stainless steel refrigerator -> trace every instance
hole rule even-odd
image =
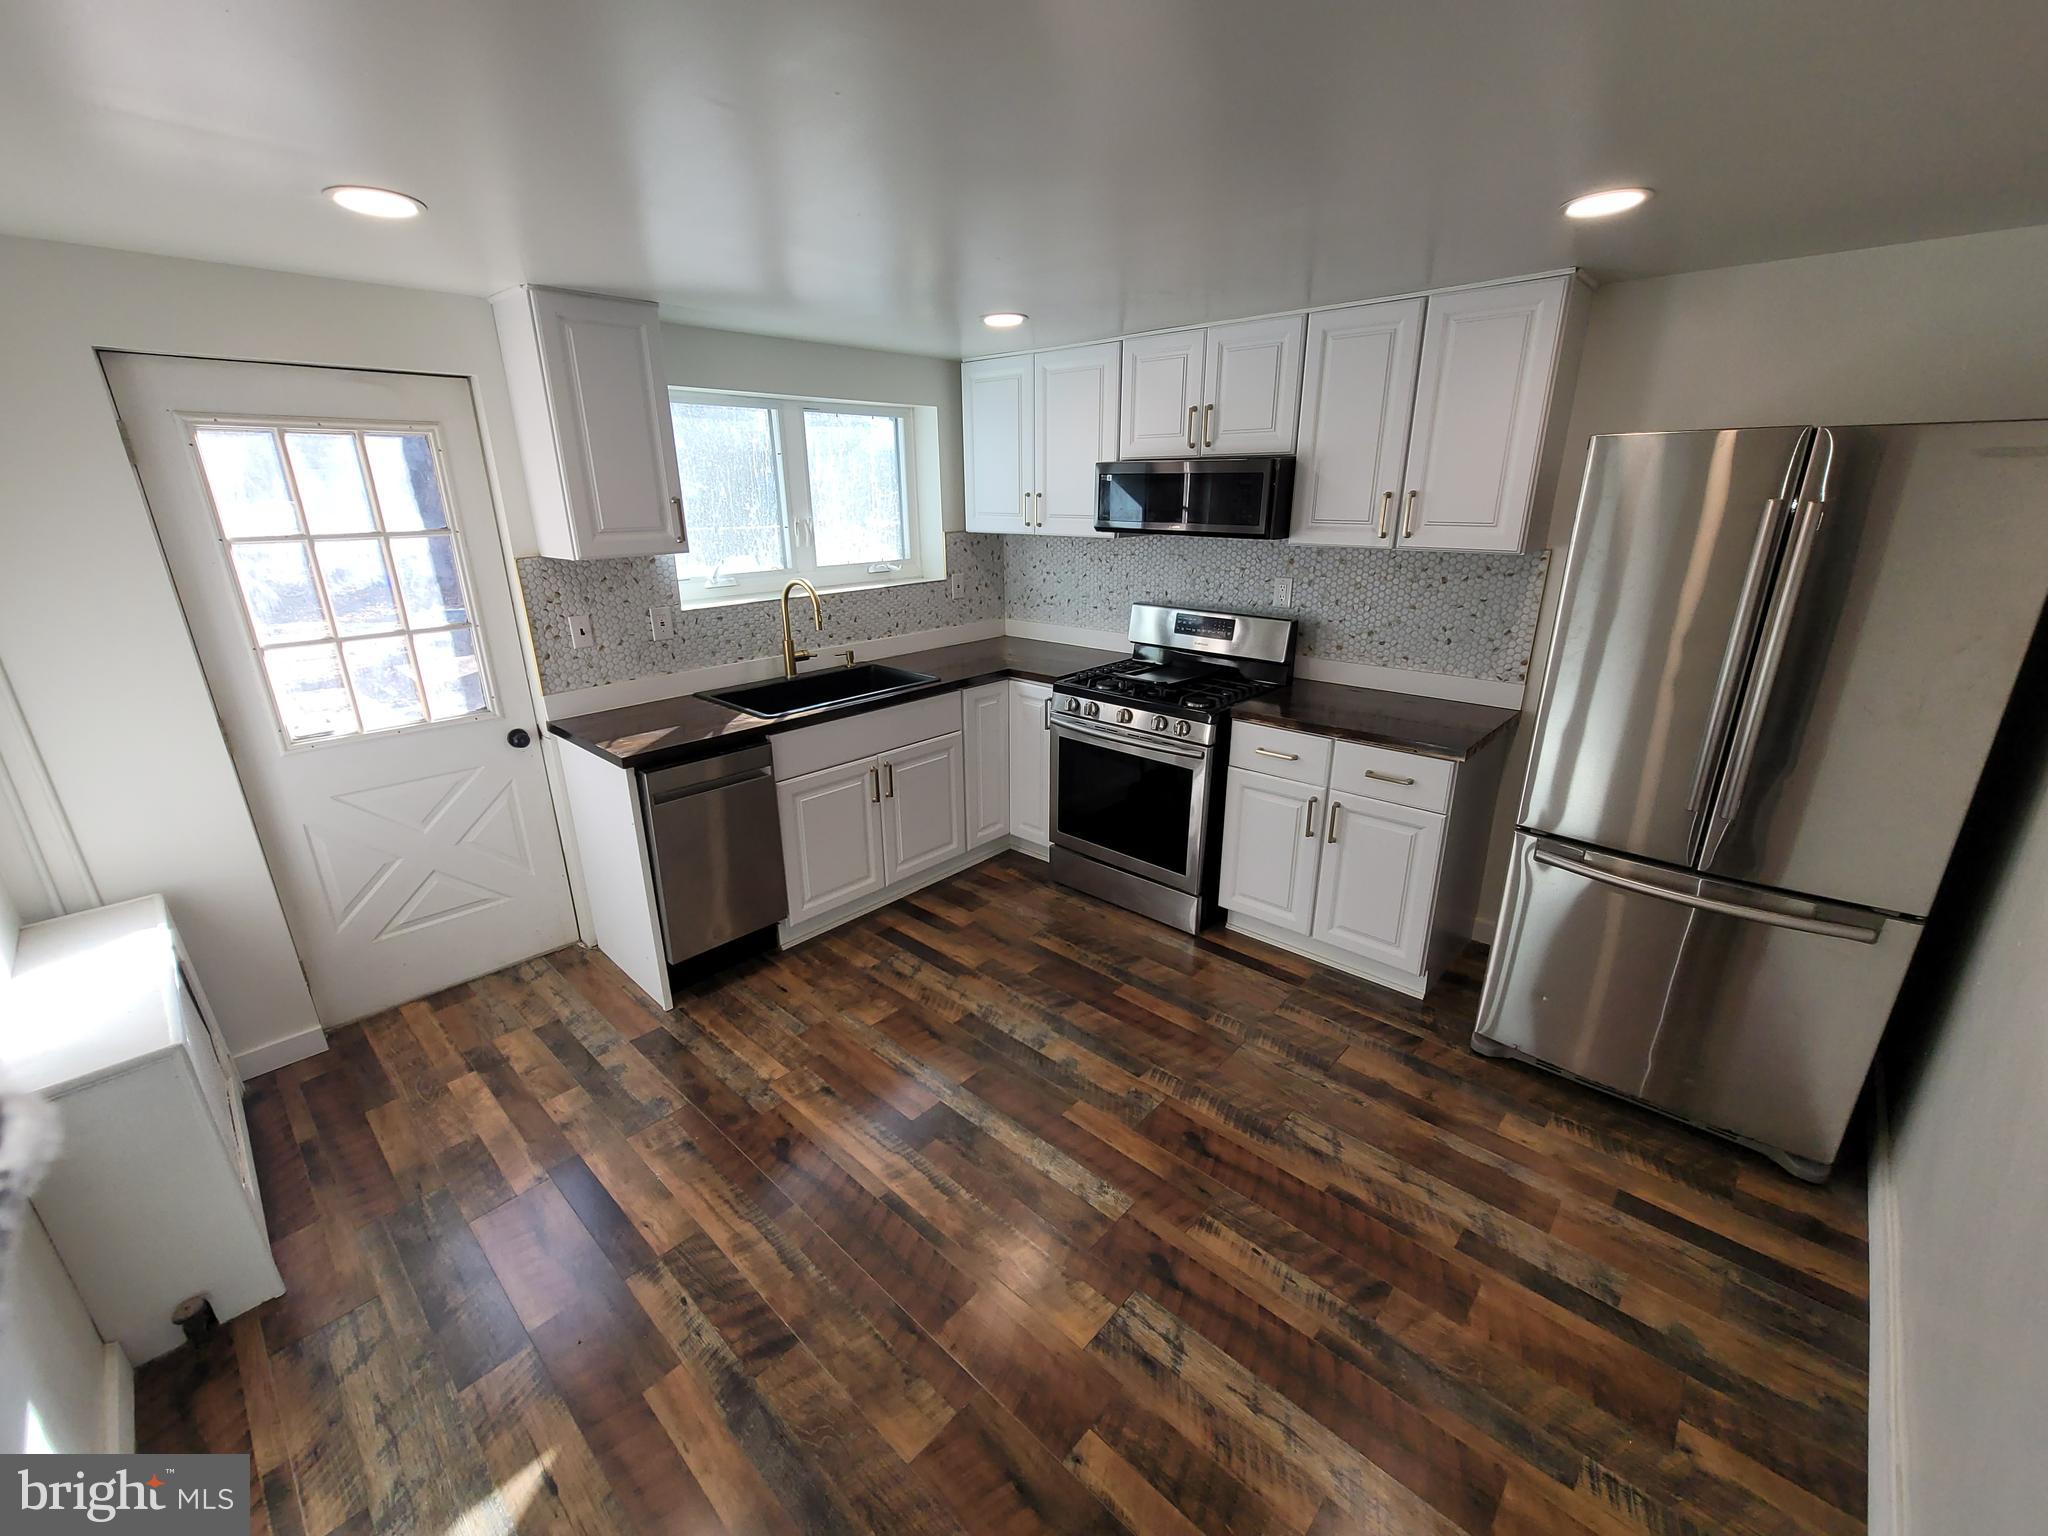
[[[1811,1180],[1827,1176],[2048,597],[2048,421],[1843,428],[1788,427],[1594,437],[1592,441],[1475,1047],[1540,1063],[1747,1143]]]

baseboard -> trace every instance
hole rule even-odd
[[[540,701],[544,718],[556,719],[671,698],[778,676],[782,667],[779,656],[764,656],[683,671],[655,673],[636,678],[545,694]],[[1002,620],[994,619],[855,642],[837,649],[853,649],[858,660],[866,661],[1003,636],[1006,628]]]
[[[327,1048],[327,1039],[323,1029],[316,1025],[237,1054],[232,1059],[243,1082],[299,1060],[319,1054]]]
[[[1050,862],[1050,848],[1048,844],[1035,842],[1011,835],[1002,840],[1001,847],[1010,851],[1014,851],[1042,862]]]
[[[1225,927],[1363,980],[1421,999],[1426,995],[1429,977],[1394,971],[1331,945],[1288,932],[1275,926],[1233,912],[1226,916]]]
[[[1907,1536],[1905,1436],[1903,1418],[1903,1335],[1900,1299],[1900,1240],[1897,1193],[1892,1164],[1893,1142],[1885,1076],[1881,1064],[1872,1072],[1873,1122],[1867,1211],[1870,1289],[1869,1392],[1867,1524],[1870,1536]]]
[[[100,1450],[104,1453],[132,1454],[135,1450],[134,1370],[119,1344],[108,1342],[103,1345],[102,1372],[99,1396],[99,1409],[101,1440]]]
[[[1320,657],[1309,652],[1297,656],[1296,671],[1300,677],[1352,686],[1513,709],[1522,707],[1526,683],[1473,678],[1415,670],[1380,667]],[[1010,636],[1123,652],[1131,645],[1126,633],[1011,619],[1005,622],[1006,631]]]

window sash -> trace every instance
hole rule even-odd
[[[774,570],[735,574],[714,584],[701,577],[682,574],[681,557],[676,558],[679,597],[684,606],[705,606],[774,597],[794,578],[800,577],[825,591],[927,581],[918,497],[914,408],[876,403],[671,388],[668,398],[680,403],[758,408],[771,411],[774,428],[774,462],[788,563]],[[806,411],[887,417],[896,423],[897,473],[901,496],[904,559],[886,563],[895,569],[875,569],[879,561],[820,565],[816,557],[815,525],[804,417]]]

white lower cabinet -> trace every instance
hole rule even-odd
[[[802,924],[878,892],[887,884],[880,805],[879,766],[873,758],[820,770],[777,785],[791,925]]]
[[[1052,738],[1049,722],[1050,685],[1017,680],[1010,683],[1008,833],[1019,841],[1042,849],[1050,844],[1050,757]]]
[[[1500,737],[1466,764],[1273,728],[1247,727],[1234,736],[1226,792],[1218,900],[1233,927],[1412,994],[1424,996],[1431,975],[1475,933],[1477,888],[1502,753]],[[1236,764],[1253,761],[1281,768],[1278,774]]]
[[[1319,872],[1314,881],[1313,937],[1404,972],[1423,971],[1444,838],[1445,816],[1369,799],[1340,797],[1329,804]]]
[[[1009,831],[1010,727],[1012,684],[1006,680],[966,690],[962,695],[965,806],[968,846],[979,847],[1005,838]]]
[[[962,736],[954,734],[882,755],[877,761],[882,783],[881,815],[883,858],[887,884],[891,885],[946,863],[966,851]]]
[[[1225,835],[1221,859],[1219,901],[1225,909],[1255,917],[1297,934],[1310,935],[1317,890],[1319,812],[1324,792],[1317,787],[1247,770],[1230,771],[1226,788]]]

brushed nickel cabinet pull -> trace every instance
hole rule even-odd
[[[1044,492],[1035,492],[1037,504],[1036,513],[1036,526],[1042,529],[1045,525]]]
[[[1215,409],[1214,403],[1204,406],[1204,447],[1213,447],[1215,439],[1213,425]]]
[[[1365,776],[1370,779],[1391,784],[1406,786],[1413,786],[1417,781],[1412,777],[1406,777],[1384,773],[1371,769],[1365,769]]]
[[[884,798],[894,798],[893,773],[893,763],[883,763],[882,768],[884,783]]]
[[[1326,840],[1327,844],[1335,844],[1337,839],[1339,815],[1342,809],[1341,803],[1333,801],[1329,809],[1327,836]]]
[[[1253,749],[1256,754],[1286,761],[1299,761],[1298,754],[1284,752],[1262,746],[1257,746]]]
[[[1320,797],[1312,797],[1307,804],[1307,811],[1304,834],[1305,839],[1313,841],[1317,834],[1316,815]]]
[[[1412,538],[1414,534],[1414,521],[1417,497],[1420,493],[1412,488],[1407,494],[1402,533],[1404,539]]]
[[[1383,493],[1378,529],[1378,537],[1383,540],[1389,537],[1390,529],[1389,525],[1392,508],[1396,494],[1390,490]]]
[[[1188,419],[1187,439],[1190,450],[1194,450],[1198,446],[1196,442],[1198,406],[1190,405],[1188,409]]]
[[[684,513],[682,498],[678,495],[669,498],[675,519],[675,529],[678,539],[685,538]]]

